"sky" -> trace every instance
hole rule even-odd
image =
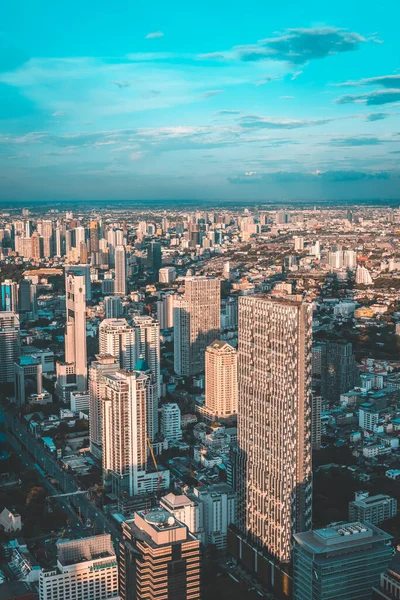
[[[14,0],[3,9],[0,27],[0,201],[125,200],[250,200],[259,201],[400,199],[400,45],[398,40],[399,0],[382,0],[378,5],[370,0],[285,0],[276,3],[264,0],[174,1],[113,0],[55,2],[47,0]]]

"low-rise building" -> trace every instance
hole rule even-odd
[[[349,521],[366,521],[376,525],[386,520],[394,517],[397,513],[397,500],[387,495],[380,494],[372,496],[369,496],[369,492],[360,491],[355,493],[355,500],[349,503]]]

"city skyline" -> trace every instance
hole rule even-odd
[[[258,2],[249,3],[238,12],[221,3],[195,11],[178,1],[173,12],[159,2],[151,7],[127,5],[112,9],[101,2],[94,20],[91,7],[73,2],[59,19],[45,3],[39,6],[27,1],[23,20],[17,16],[17,7],[10,6],[5,16],[0,46],[0,87],[3,97],[0,133],[0,201],[97,200],[167,200],[264,201],[396,199],[400,172],[398,168],[400,79],[396,49],[396,31],[392,24],[399,17],[400,7],[392,0],[386,0],[379,15],[340,0],[331,6],[309,1],[306,8],[292,0],[272,11]]]

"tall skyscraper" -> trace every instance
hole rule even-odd
[[[43,239],[43,255],[45,258],[49,258],[53,256],[53,224],[51,220],[43,220],[41,224],[41,235]]]
[[[79,264],[77,265],[65,265],[65,273],[71,273],[71,272],[84,276],[85,280],[85,296],[86,300],[92,300],[91,279],[90,265],[86,264]]]
[[[200,542],[190,533],[185,525],[174,518],[171,513],[159,507],[148,512],[138,512],[134,514],[134,518],[123,523],[123,538],[121,544],[120,569],[121,584],[120,588],[122,600],[200,600],[201,596],[200,585]]]
[[[131,497],[135,495],[155,492],[157,488],[164,489],[169,487],[169,471],[160,481],[158,472],[147,472],[147,409],[148,395],[152,394],[154,385],[151,377],[144,372],[138,371],[119,371],[114,374],[105,375],[105,397],[103,401],[103,423],[102,427],[103,443],[103,478],[106,486],[110,487],[113,493],[120,497],[124,495]]]
[[[205,408],[210,415],[225,418],[237,413],[238,405],[238,392],[237,351],[226,342],[217,340],[207,347],[205,357]]]
[[[60,600],[66,598],[77,600],[120,600],[118,580],[118,565],[110,534],[104,534],[95,536],[73,540],[59,540],[56,545],[57,549],[57,564],[52,568],[41,569],[39,576],[39,600]]]
[[[149,266],[155,273],[158,278],[158,273],[162,265],[162,261],[161,244],[158,242],[151,242],[149,246],[148,245],[147,255]]]
[[[96,356],[96,361],[91,362],[89,373],[89,396],[90,400],[89,411],[89,420],[90,446],[92,454],[98,457],[101,457],[102,437],[102,416],[103,400],[105,396],[105,375],[115,373],[120,369],[118,359],[112,356],[100,354]]]
[[[321,395],[324,401],[332,403],[339,401],[340,395],[354,388],[357,380],[357,368],[351,342],[342,341],[321,343]]]
[[[220,280],[216,278],[198,277],[188,277],[185,281],[185,291],[184,298],[176,301],[174,312],[174,367],[177,374],[187,376],[198,374],[204,372],[205,364],[205,353],[207,346],[220,336]]]
[[[0,312],[0,362],[1,366],[0,371],[0,383],[12,383],[14,380],[14,363],[17,362],[20,355],[20,341],[19,339],[20,323],[18,315],[13,312],[4,312]]]
[[[238,527],[254,545],[265,550],[277,561],[287,563],[291,558],[293,533],[308,530],[311,526],[311,504],[312,496],[310,407],[311,401],[311,356],[312,306],[295,297],[277,298],[262,296],[240,297],[239,306],[239,357],[238,372],[239,388],[238,425],[239,468],[238,479]]]
[[[314,392],[312,392],[311,403],[311,430],[312,450],[321,450],[321,440],[322,430],[321,417],[322,401],[322,397]]]
[[[368,523],[353,522],[331,525],[323,529],[295,534],[294,539],[293,568],[294,600],[370,600],[372,595],[372,588],[379,584],[380,576],[388,565],[392,555],[392,551],[390,543],[391,536],[375,526]]]
[[[5,279],[1,284],[1,305],[0,307],[1,311],[7,311],[18,312],[18,284],[9,279]]]
[[[126,257],[125,246],[120,245],[115,248],[115,277],[114,294],[120,296],[126,296],[127,292],[126,265]]]
[[[85,277],[72,272],[66,274],[66,320],[65,343],[65,362],[74,365],[74,370],[78,392],[87,390],[87,361],[86,338],[86,308],[85,285]]]
[[[104,319],[99,326],[99,350],[100,354],[113,356],[117,358],[121,369],[125,369],[129,371],[133,370],[137,359],[135,349],[135,332],[133,328],[129,326],[126,320],[122,319]]]
[[[123,308],[122,304],[121,297],[117,296],[108,296],[104,298],[104,303],[105,319],[117,319],[121,317],[123,313]]]
[[[171,328],[173,327],[173,315],[175,294],[169,293],[161,297],[157,302],[157,319],[160,325],[160,330]]]
[[[161,394],[160,356],[160,327],[158,322],[149,316],[139,316],[133,318],[133,325],[135,332],[135,345],[136,359],[143,357],[145,358],[154,376],[157,388],[158,398]]]
[[[91,219],[89,228],[90,244],[90,249],[91,253],[98,252],[99,250],[99,232],[98,223],[96,220],[92,220]]]

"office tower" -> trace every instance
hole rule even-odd
[[[175,295],[173,293],[169,293],[161,297],[161,299],[157,301],[157,319],[160,325],[160,330],[168,329],[173,327],[173,316]]]
[[[293,571],[293,600],[370,600],[373,586],[378,586],[381,573],[386,569],[392,556],[392,552],[390,544],[391,536],[373,525],[365,523],[355,522],[331,525],[323,529],[294,534]]]
[[[18,293],[18,312],[22,314],[27,313],[31,311],[31,283],[28,279],[24,279],[20,281]]]
[[[85,285],[85,276],[77,274],[73,272],[66,272],[66,320],[65,343],[65,361],[67,364],[74,365],[75,380],[78,392],[87,390],[87,361],[86,338],[86,308]]]
[[[39,577],[39,600],[58,600],[62,599],[85,600],[120,600],[118,580],[118,565],[110,534],[104,534],[73,540],[60,540],[56,543],[57,551],[57,564],[53,567],[40,569]]]
[[[53,224],[51,220],[43,220],[41,224],[41,235],[43,239],[43,255],[45,258],[49,258],[53,256]]]
[[[91,453],[98,458],[101,456],[102,440],[102,406],[105,395],[105,388],[106,384],[105,377],[108,374],[114,374],[120,369],[118,359],[109,355],[100,354],[96,356],[96,361],[91,362],[89,373],[89,423],[90,443]]]
[[[64,255],[65,251],[64,244],[65,246],[65,237],[63,233],[63,229],[61,223],[57,222],[54,235],[55,239],[55,253],[56,257],[60,257]]]
[[[338,341],[336,342],[328,342],[320,344],[321,350],[321,394],[324,401],[331,402],[339,402],[340,395],[354,388],[357,378],[357,368],[355,358],[352,349],[352,343],[344,341]]]
[[[161,405],[161,432],[165,440],[169,442],[176,442],[182,440],[181,417],[181,412],[178,404],[174,403],[169,403]]]
[[[373,588],[372,593],[372,600],[399,600],[400,596],[400,554],[398,551],[394,556],[389,564],[387,571],[381,574],[379,585]]]
[[[133,318],[133,327],[135,331],[135,345],[136,359],[143,357],[147,362],[154,376],[157,388],[158,398],[161,394],[160,356],[160,327],[158,322],[149,316],[138,316]]]
[[[392,518],[397,515],[397,500],[387,495],[379,494],[372,496],[368,495],[370,493],[365,491],[355,492],[355,499],[349,503],[349,521],[366,521],[375,525]]]
[[[86,243],[81,241],[79,251],[79,260],[81,264],[86,265],[88,264],[89,260],[88,248]]]
[[[40,360],[31,355],[22,355],[14,364],[14,388],[15,402],[20,408],[30,400],[41,396],[43,391],[42,382],[42,364]],[[47,394],[50,402],[51,397]]]
[[[1,305],[0,307],[1,311],[5,311],[18,312],[18,287],[17,283],[9,279],[5,279],[1,284]]]
[[[295,251],[299,252],[304,250],[304,238],[302,237],[295,236],[294,239],[294,247]]]
[[[161,244],[158,242],[151,242],[147,250],[147,256],[149,267],[154,271],[157,276],[162,265],[162,261]]]
[[[101,293],[105,296],[109,295],[114,294],[115,282],[113,279],[104,279],[101,283]]]
[[[190,376],[204,372],[205,364],[205,351],[208,345],[218,338],[220,333],[220,282],[218,278],[196,277],[188,277],[185,281],[185,293],[183,299],[176,299],[174,310],[174,368],[177,375]]]
[[[355,251],[351,250],[345,250],[344,252],[344,256],[343,265],[344,267],[350,270],[355,270],[355,269],[357,265],[357,254]]]
[[[127,292],[126,265],[126,254],[124,246],[120,245],[115,248],[115,273],[114,294],[120,296],[126,296]]]
[[[152,377],[141,371],[119,371],[114,374],[105,374],[105,397],[103,401],[103,422],[102,426],[103,446],[103,478],[105,483],[118,497],[125,496],[131,497],[138,494],[152,493],[158,489],[165,489],[169,487],[169,471],[164,471],[162,476],[155,472],[147,472],[147,405],[148,399],[154,391]]]
[[[117,358],[121,369],[125,369],[129,371],[133,370],[136,361],[135,344],[135,332],[133,328],[129,326],[126,320],[122,319],[104,319],[99,326],[99,350],[100,354],[113,356]]]
[[[312,306],[294,297],[278,298],[263,296],[247,296],[239,299],[239,337],[238,370],[239,389],[238,426],[239,467],[238,480],[238,527],[255,546],[266,550],[277,561],[287,563],[291,560],[292,533],[308,530],[311,526],[311,501],[312,497],[310,404],[311,400],[311,358]]]
[[[121,297],[117,296],[108,296],[104,298],[104,302],[105,318],[108,319],[117,319],[121,317],[123,313],[123,308],[122,304]]]
[[[322,397],[314,392],[312,392],[311,399],[311,442],[312,450],[320,450],[321,446],[321,435],[322,431],[321,420]]]
[[[88,414],[90,409],[90,396],[88,391],[85,392],[73,391],[70,394],[70,404],[69,409],[75,414],[79,414],[82,410]]]
[[[224,341],[217,340],[207,347],[205,355],[205,408],[209,414],[218,417],[225,418],[237,413],[238,405],[238,393],[237,350]]]
[[[85,297],[87,301],[92,299],[91,276],[90,265],[86,264],[81,264],[77,265],[65,265],[65,274],[71,273],[75,273],[75,274],[84,276],[85,280]]]
[[[0,383],[10,383],[14,382],[14,364],[18,359],[20,355],[20,341],[19,339],[20,323],[18,315],[13,312],[2,311],[0,314],[0,362],[1,366],[0,371]]]
[[[334,245],[335,246],[332,246],[329,252],[329,264],[332,269],[341,269],[343,266],[343,253],[342,248],[343,247]]]
[[[85,228],[81,226],[79,226],[74,229],[75,239],[75,247],[78,251],[79,252],[81,247],[81,243],[85,243]]]
[[[201,596],[200,583],[200,542],[188,530],[186,526],[178,521],[168,512],[159,507],[148,512],[136,512],[133,519],[123,523],[123,538],[121,544],[120,567],[120,590],[122,600],[200,600]]]
[[[90,249],[91,253],[98,252],[99,250],[99,235],[98,222],[95,220],[91,220],[90,223],[89,229]]]
[[[204,507],[202,503],[196,500],[192,494],[182,494],[168,493],[168,494],[160,498],[160,507],[165,509],[174,516],[174,518],[187,526],[190,533],[191,533],[204,544],[205,540],[203,521],[203,511]]]
[[[159,277],[159,282],[161,283],[165,283],[167,284],[173,282],[176,278],[176,269],[173,267],[163,267],[165,268],[160,268],[158,273]]]

